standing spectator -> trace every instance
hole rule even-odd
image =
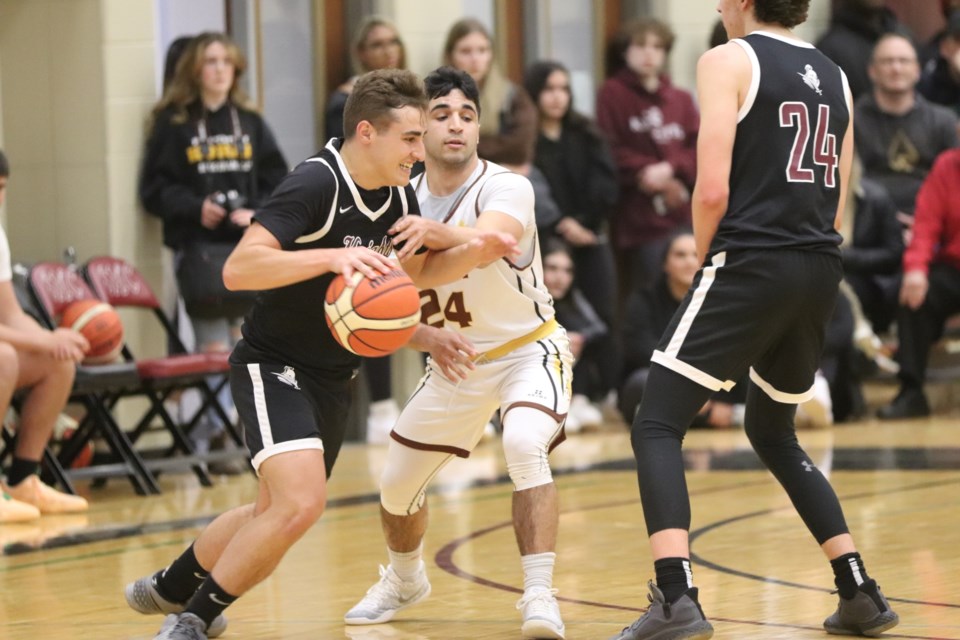
[[[696,174],[696,140],[699,127],[699,115],[690,94],[673,86],[663,70],[675,36],[667,25],[654,19],[646,18],[627,25],[618,36],[616,49],[625,65],[601,85],[597,100],[597,121],[611,143],[621,187],[621,198],[613,223],[614,241],[622,265],[620,291],[628,291],[648,285],[656,278],[663,247],[672,232],[690,224],[690,193]]]
[[[42,328],[20,308],[13,286],[10,249],[5,232],[0,226],[0,415],[5,417],[15,390],[26,390],[19,415],[18,434],[12,462],[0,487],[0,524],[33,520],[45,514],[85,511],[89,506],[84,498],[62,493],[43,483],[37,475],[44,449],[52,434],[57,417],[67,402],[75,375],[75,364],[81,361],[89,346],[85,338],[73,330],[61,328],[51,331]],[[0,150],[0,207],[3,203],[10,170],[6,156]]]
[[[561,210],[561,216],[551,231],[569,246],[575,266],[577,288],[611,331],[605,333],[595,348],[605,363],[599,388],[592,390],[592,397],[605,396],[616,387],[618,374],[616,340],[612,332],[616,315],[617,278],[613,255],[608,236],[608,221],[617,202],[618,188],[616,169],[608,146],[601,131],[587,118],[573,109],[569,71],[558,62],[547,61],[535,63],[527,70],[524,85],[539,110],[539,128],[533,164],[546,176],[554,200]]]
[[[573,370],[572,397],[568,415],[564,426],[567,433],[575,433],[586,427],[599,427],[602,423],[602,413],[590,401],[590,382],[603,375],[604,368],[609,368],[609,363],[605,358],[609,355],[606,350],[598,349],[608,332],[608,327],[598,315],[582,291],[575,286],[575,264],[569,249],[562,241],[552,237],[545,245],[543,251],[543,282],[553,300],[557,319],[566,330],[570,343],[570,349],[575,361]]]
[[[384,17],[372,16],[362,22],[355,34],[353,48],[355,69],[359,74],[382,69],[406,69],[406,49],[396,26]],[[363,359],[363,371],[370,397],[366,423],[366,439],[367,443],[384,444],[388,442],[390,432],[399,416],[400,409],[392,394],[391,356]],[[327,139],[344,137],[343,124],[344,107],[359,75],[354,75],[331,95],[328,101],[325,120]]]
[[[889,33],[897,33],[907,36],[907,31],[892,12],[885,6],[885,0],[838,0],[830,27],[815,45],[819,49],[845,71],[855,100],[870,91],[871,81],[868,70],[872,49],[882,35]]]
[[[203,33],[191,40],[178,61],[173,81],[153,110],[138,192],[146,210],[162,220],[164,244],[173,249],[177,283],[192,324],[198,351],[228,351],[238,338],[240,321],[252,303],[254,294],[228,292],[221,277],[223,263],[250,223],[254,210],[270,193],[287,171],[286,162],[270,130],[251,104],[238,83],[247,65],[241,52],[227,36],[217,33]],[[211,438],[223,433],[223,426],[211,415],[190,435],[201,454],[209,448]],[[233,406],[226,387],[220,395],[226,406]]]
[[[325,116],[326,139],[343,137],[343,117],[344,107],[356,81],[360,74],[379,69],[406,69],[406,50],[396,26],[388,19],[378,16],[370,16],[361,23],[354,36],[353,47],[353,62],[355,74],[335,90],[328,98]]]
[[[856,102],[855,142],[858,154],[863,163],[865,176],[885,187],[901,213],[912,216],[916,194],[938,155],[946,149],[957,146],[956,117],[943,107],[931,104],[915,92],[920,73],[916,50],[906,37],[889,33],[878,40],[870,61],[869,72],[874,88]]]
[[[960,8],[953,10],[948,19],[947,28],[938,40],[937,47],[937,55],[928,62],[924,69],[918,88],[919,92],[929,100],[934,103],[948,107],[960,115]]]
[[[536,108],[525,91],[505,78],[493,59],[493,41],[489,32],[481,22],[472,18],[465,18],[453,24],[448,32],[444,48],[444,63],[469,74],[479,87],[481,104],[480,115],[480,141],[478,151],[480,157],[495,163],[506,165],[512,169],[523,168],[532,162],[537,131]]]
[[[897,419],[929,415],[929,408],[923,387],[925,381],[929,350],[942,333],[948,316],[960,311],[960,150],[950,150],[941,155],[918,193],[913,238],[904,255],[903,263],[904,273],[900,296],[901,307],[897,318],[899,345],[898,350],[900,391],[891,404],[879,410],[880,419]]]

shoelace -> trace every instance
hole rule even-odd
[[[399,599],[401,582],[397,574],[380,564],[379,569],[380,580],[367,591],[364,601],[372,601],[378,604],[383,602],[389,598]]]
[[[555,597],[559,590],[555,588],[548,590],[535,592],[529,595],[525,595],[516,603],[516,609],[521,610],[528,605],[535,603],[538,605],[545,607],[555,600]]]

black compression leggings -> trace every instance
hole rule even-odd
[[[688,426],[711,394],[710,390],[677,373],[655,364],[651,369],[641,406],[633,424],[631,437],[638,468],[638,479],[648,535],[668,528],[690,529],[690,511],[681,446]],[[747,392],[745,431],[758,455],[784,488],[804,522],[820,544],[833,537],[848,531],[839,502],[831,486],[799,445],[793,425],[796,406],[775,402],[751,382]]]

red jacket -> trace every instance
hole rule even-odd
[[[905,271],[918,270],[927,272],[930,264],[934,262],[945,263],[960,271],[960,149],[952,149],[944,152],[939,156],[917,194],[912,241],[904,254],[903,263]]]
[[[689,203],[662,215],[658,214],[651,197],[639,189],[637,175],[642,168],[666,160],[673,166],[675,176],[692,191],[696,173],[696,141],[699,128],[699,114],[690,93],[677,88],[664,76],[657,91],[651,94],[642,85],[638,76],[628,69],[623,69],[603,83],[598,93],[596,113],[598,124],[609,139],[617,166],[622,189],[617,213],[614,219],[614,241],[619,248],[630,248],[663,238],[679,227],[690,225],[691,213]]]

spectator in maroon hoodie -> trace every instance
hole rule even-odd
[[[619,35],[614,47],[625,65],[609,77],[600,88],[597,101],[597,123],[609,138],[618,170],[621,187],[621,199],[613,223],[615,245],[622,267],[621,290],[632,290],[649,284],[659,273],[659,259],[668,238],[676,229],[690,225],[690,191],[695,181],[696,141],[699,125],[699,116],[690,93],[674,87],[664,72],[665,62],[675,37],[668,26],[654,19],[644,18],[626,26]]]
[[[960,312],[960,149],[947,150],[939,156],[917,196],[912,240],[903,257],[904,274],[900,294],[901,307],[898,318],[900,392],[891,404],[879,410],[880,419],[898,419],[929,415],[929,408],[923,388],[930,348],[942,333],[948,316]]]

